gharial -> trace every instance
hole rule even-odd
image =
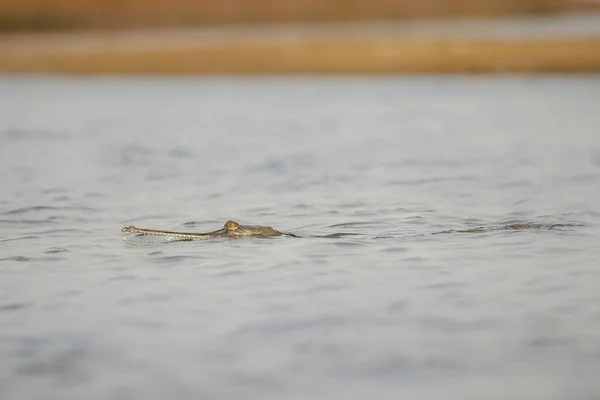
[[[245,237],[264,238],[277,237],[275,236],[302,237],[292,233],[278,231],[270,226],[246,225],[242,225],[235,221],[230,220],[225,223],[223,228],[215,231],[204,233],[177,232],[171,231],[138,228],[134,226],[129,226],[122,228],[122,233],[127,234],[133,234],[137,236],[159,236],[172,238],[172,241],[188,241],[226,237],[229,238],[241,238]],[[570,224],[539,224],[518,223],[498,226],[481,227],[462,230],[454,230],[454,229],[431,233],[435,234],[468,233],[480,233],[496,231],[544,230],[546,229],[550,230],[564,228],[568,228],[582,225]],[[353,235],[362,235],[359,233],[347,233],[342,232],[319,236],[307,236],[313,238],[338,238]]]
[[[176,238],[175,241],[187,241],[225,237],[231,238],[246,237],[266,238],[278,236],[301,237],[295,234],[286,232],[280,232],[269,226],[247,225],[242,225],[235,221],[230,220],[225,223],[223,228],[212,232],[202,233],[172,232],[174,231],[146,229],[138,228],[134,226],[123,227],[122,232],[140,235],[150,235]],[[351,235],[360,235],[355,233],[336,233],[322,236],[311,236],[309,237],[330,238],[336,238]]]

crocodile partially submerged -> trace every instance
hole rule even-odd
[[[122,234],[132,234],[138,237],[149,236],[164,237],[169,238],[169,241],[189,241],[218,238],[241,238],[245,237],[264,238],[270,238],[280,236],[295,237],[293,238],[303,237],[292,233],[279,231],[269,226],[249,225],[242,225],[235,221],[230,220],[226,222],[222,228],[215,231],[203,233],[177,232],[173,231],[138,228],[134,226],[129,226],[122,228]],[[434,235],[443,234],[461,233],[474,234],[487,232],[502,231],[541,230],[554,230],[564,228],[569,228],[582,225],[570,224],[539,224],[518,223],[498,226],[480,227],[462,230],[456,230],[454,229],[430,233]],[[339,238],[352,235],[362,235],[359,233],[347,233],[342,232],[319,236],[307,236],[311,238]]]
[[[139,236],[152,235],[173,238],[174,241],[189,241],[218,238],[222,237],[235,238],[248,237],[263,238],[267,238],[279,236],[301,237],[295,234],[286,232],[280,232],[269,226],[247,225],[242,225],[235,221],[230,220],[225,223],[223,228],[215,231],[204,233],[198,233],[178,232],[162,230],[144,229],[133,226],[124,227],[122,230],[123,233],[130,233]],[[337,238],[352,235],[359,235],[355,233],[336,233],[322,236],[311,236],[309,237],[330,238]]]

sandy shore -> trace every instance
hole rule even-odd
[[[370,74],[419,73],[451,73],[600,72],[600,14],[539,19],[506,19],[494,21],[437,21],[404,23],[340,24],[289,26],[251,29],[234,28],[226,29],[129,31],[105,33],[20,34],[0,36],[0,72],[9,73],[104,74],[287,74],[366,73]]]

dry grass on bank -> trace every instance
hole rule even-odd
[[[566,72],[600,72],[600,39],[579,39],[563,40],[553,39],[529,41],[496,41],[484,40],[462,41],[410,41],[344,42],[322,41],[311,43],[233,43],[206,45],[189,48],[147,48],[143,50],[123,49],[87,49],[83,51],[14,52],[0,51],[0,71],[22,73],[93,74],[343,74],[448,73],[543,73]]]
[[[251,24],[328,21],[355,21],[450,16],[503,16],[519,14],[533,14],[565,11],[575,5],[573,0],[402,0],[194,0],[6,0],[0,2],[0,31],[64,30],[68,29],[199,26],[226,24]]]

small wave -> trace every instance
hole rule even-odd
[[[13,311],[29,307],[33,304],[31,303],[9,303],[7,304],[1,304],[0,307],[0,312],[9,311]]]
[[[60,206],[49,206],[41,205],[26,207],[19,208],[7,211],[2,214],[9,215],[17,215],[35,212],[54,211],[75,211],[73,210],[88,212],[93,212],[97,210],[90,207],[79,205],[72,205]],[[56,217],[49,217],[52,218],[58,218]]]
[[[327,228],[343,228],[362,227],[370,227],[377,226],[381,225],[381,223],[368,221],[363,221],[365,222],[354,222],[340,223],[327,226]]]
[[[65,248],[59,247],[51,247],[44,251],[44,253],[49,254],[60,253],[65,252],[69,252],[69,250]]]
[[[197,260],[201,260],[205,258],[201,256],[176,255],[172,255],[170,256],[165,256],[157,257],[153,258],[153,260],[159,263],[163,263],[171,265],[171,264],[184,261]]]
[[[48,206],[32,206],[30,207],[26,207],[10,210],[4,213],[6,215],[15,215],[27,213],[32,212],[46,211],[53,210],[58,210],[62,209],[60,207]]]
[[[23,256],[10,256],[12,257],[2,258],[1,257],[0,261],[20,261],[18,262],[25,261],[29,261],[30,259],[30,258]]]
[[[221,221],[191,221],[181,224],[182,227],[196,227],[206,225],[214,224],[214,223],[222,225],[224,223]]]
[[[137,276],[133,275],[116,275],[118,276],[113,276],[109,278],[107,278],[107,281],[131,281],[139,279]]]
[[[57,229],[50,229],[50,230],[35,232],[41,235],[47,236],[49,235],[59,233],[73,233],[78,234],[76,233],[85,234],[90,234],[94,231],[89,230],[70,228],[66,228],[62,229],[61,228]]]
[[[0,242],[5,242],[21,240],[34,239],[38,239],[39,237],[40,236],[28,235],[30,236],[26,236],[18,237],[14,238],[0,239]]]

